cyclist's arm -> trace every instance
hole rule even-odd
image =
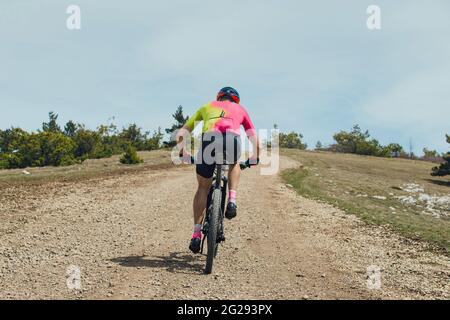
[[[202,120],[202,107],[195,112],[193,116],[188,119],[188,120],[178,132],[176,136],[176,141],[179,148],[179,154],[183,156],[185,149],[185,143],[186,139],[185,139],[194,129],[197,123]]]
[[[254,160],[259,159],[260,155],[260,141],[258,136],[257,136],[255,128],[247,112],[246,111],[242,124],[246,132],[247,136],[249,140],[252,144],[253,148],[256,149],[256,159],[251,159]],[[252,157],[255,158],[255,156]]]

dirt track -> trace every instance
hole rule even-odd
[[[30,191],[18,189],[11,190],[10,200],[0,204],[0,217],[3,221],[0,233],[0,298],[15,299],[57,298],[140,299],[208,298],[227,299],[335,299],[450,298],[450,265],[448,257],[431,251],[426,244],[403,238],[381,227],[367,226],[355,217],[344,213],[330,206],[300,197],[283,183],[278,176],[262,176],[254,168],[243,173],[238,196],[238,218],[225,224],[227,240],[220,248],[213,275],[203,275],[204,257],[191,255],[187,248],[192,226],[191,215],[191,202],[194,192],[195,177],[191,166],[156,172],[151,170],[73,183],[53,183]],[[71,264],[81,268],[81,290],[69,290],[66,284],[66,270]],[[381,267],[381,289],[367,289],[367,268],[372,265]],[[282,158],[283,167],[298,165],[291,160]]]

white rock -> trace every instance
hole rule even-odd
[[[408,184],[403,184],[401,188],[403,190],[410,193],[415,193],[424,192],[424,188],[419,185],[414,183],[406,183]]]
[[[419,201],[428,202],[432,201],[433,199],[430,195],[423,193],[421,193],[418,198]]]
[[[355,197],[367,197],[367,194],[359,194]]]

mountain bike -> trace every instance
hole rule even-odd
[[[216,164],[211,187],[207,200],[206,213],[203,222],[202,229],[203,237],[201,245],[201,252],[203,255],[204,244],[206,240],[207,246],[205,273],[209,275],[212,271],[214,258],[217,256],[219,244],[225,241],[224,224],[224,218],[228,180],[227,176],[223,173],[228,170],[228,165],[222,164]],[[241,170],[243,170],[250,167],[247,162],[239,163]]]
[[[203,254],[205,241],[207,243],[206,264],[204,272],[209,275],[212,271],[214,258],[217,256],[219,244],[225,241],[224,224],[224,217],[228,182],[228,178],[225,173],[228,169],[228,164],[216,164],[210,189],[207,199],[206,212],[203,220],[202,227],[203,238],[201,244],[201,254]],[[239,163],[241,170],[244,170],[251,167],[248,160],[244,162]],[[191,164],[195,164],[195,158],[191,156]]]

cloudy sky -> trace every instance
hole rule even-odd
[[[450,2],[446,0],[423,1],[419,0],[398,1],[378,0],[309,1],[241,0],[220,1],[210,0],[177,1],[57,0],[10,0],[0,2],[0,128],[18,126],[31,130],[38,129],[50,110],[58,112],[62,123],[72,118],[93,128],[113,117],[119,126],[134,122],[148,130],[169,126],[170,114],[181,104],[189,115],[198,107],[213,98],[220,87],[231,84],[240,91],[243,103],[258,128],[271,128],[274,122],[284,131],[294,130],[302,133],[311,147],[319,140],[326,144],[332,142],[332,133],[358,123],[383,143],[398,142],[408,147],[410,138],[417,153],[425,146],[443,151],[448,149],[444,136],[450,132]],[[371,31],[366,28],[366,9],[373,3],[381,8],[381,30]],[[67,8],[71,3],[81,7],[81,30],[68,30],[66,26]]]

